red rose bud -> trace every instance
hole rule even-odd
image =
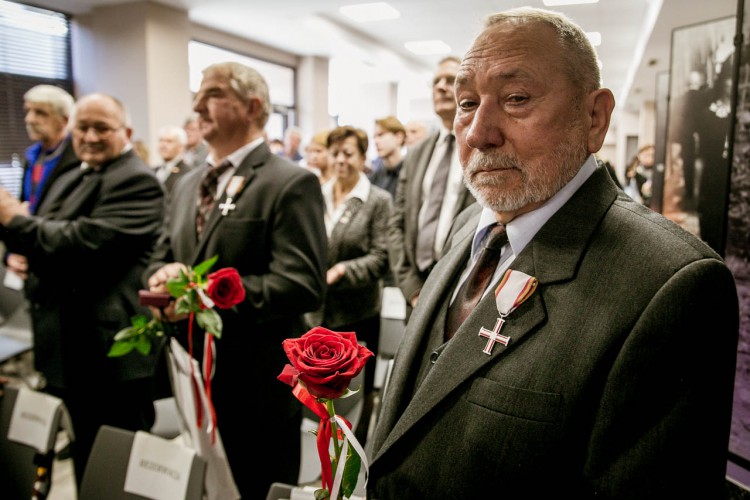
[[[283,341],[282,346],[293,367],[299,372],[299,379],[313,396],[321,398],[334,399],[340,397],[347,389],[352,379],[360,373],[366,363],[373,354],[370,350],[358,343],[355,332],[336,332],[317,326],[298,339],[287,339]]]
[[[224,268],[208,275],[207,292],[208,296],[213,300],[216,306],[222,309],[228,309],[244,300],[246,293],[240,277],[236,269],[232,268]]]

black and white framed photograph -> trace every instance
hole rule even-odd
[[[742,42],[738,47],[737,59],[739,63],[735,73],[737,82],[731,148],[732,162],[727,215],[727,235],[725,245],[725,260],[732,272],[737,286],[740,304],[740,336],[738,348],[732,421],[729,447],[731,459],[750,472],[750,20],[747,15],[750,10],[750,0],[740,0],[738,7],[738,26],[741,26]]]
[[[673,30],[670,70],[667,141],[662,203],[663,214],[706,242],[719,253],[723,253],[727,207],[727,196],[730,166],[728,133],[732,119],[731,91],[733,84],[736,20],[736,15]]]
[[[669,71],[663,71],[656,74],[655,103],[655,129],[654,152],[654,168],[652,184],[653,194],[650,205],[651,209],[658,212],[662,211],[664,183],[664,176],[666,160],[667,128],[667,124],[669,96]]]

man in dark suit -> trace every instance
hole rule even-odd
[[[458,213],[475,201],[463,184],[456,148],[451,144],[456,106],[454,91],[454,79],[461,59],[446,56],[438,65],[433,80],[433,109],[440,119],[440,127],[419,144],[411,147],[405,158],[399,177],[393,213],[389,222],[389,261],[397,282],[409,306],[414,307],[426,278],[440,254],[453,220]],[[447,152],[451,161],[441,161]],[[438,179],[441,185],[433,187]]]
[[[73,97],[63,89],[50,85],[38,85],[25,92],[24,97],[25,123],[29,138],[35,142],[25,151],[23,174],[20,195],[20,200],[28,203],[30,213],[35,213],[37,207],[44,198],[51,184],[64,173],[78,166],[80,162],[74,151],[68,129],[68,121],[75,103]],[[25,256],[8,252],[4,257],[8,268],[23,278],[26,277],[28,266]]]
[[[187,134],[183,128],[176,126],[165,126],[160,129],[158,135],[158,151],[164,163],[154,168],[157,177],[163,184],[167,193],[170,193],[175,183],[193,167],[184,161],[183,155],[187,141]]]
[[[605,137],[615,103],[611,91],[601,88],[597,57],[584,32],[563,15],[538,9],[522,8],[490,16],[464,58],[455,82],[459,109],[455,126],[465,179],[479,202],[458,216],[450,246],[428,278],[395,360],[370,452],[369,499],[422,498],[719,498],[723,496],[738,330],[737,294],[731,273],[714,251],[687,232],[622,193],[594,157]]]
[[[262,135],[271,110],[267,84],[255,70],[237,63],[224,63],[207,67],[194,102],[203,135],[209,146],[208,164],[190,171],[172,192],[166,231],[158,246],[148,273],[148,286],[155,291],[163,291],[169,278],[178,276],[180,269],[219,255],[214,268],[234,267],[241,274],[247,299],[231,310],[219,310],[223,323],[222,337],[216,340],[217,362],[211,386],[218,427],[230,466],[242,498],[264,498],[272,481],[297,484],[300,461],[300,429],[302,404],[293,397],[289,388],[276,379],[287,360],[281,342],[305,334],[303,314],[321,306],[325,290],[327,240],[323,218],[323,202],[319,182],[313,173],[271,153]],[[200,185],[214,173],[219,174],[215,193],[208,194],[214,205],[202,218],[196,208]],[[273,430],[253,429],[247,396],[257,400],[272,423]],[[196,349],[196,359],[201,359],[200,349]],[[202,336],[194,344],[202,344]]]
[[[134,353],[121,358],[108,358],[107,353],[117,332],[130,324],[132,315],[148,312],[138,305],[137,291],[161,226],[164,210],[163,189],[149,168],[135,155],[130,144],[131,129],[125,108],[119,100],[103,94],[93,94],[80,99],[75,109],[72,137],[75,150],[82,162],[80,168],[70,170],[55,180],[34,214],[30,214],[27,206],[0,189],[0,237],[11,251],[28,257],[29,269],[24,291],[31,305],[35,367],[46,378],[46,391],[61,398],[70,412],[75,438],[71,448],[79,486],[98,427],[105,424],[132,430],[148,430],[154,422],[154,410],[151,398],[151,381],[158,349],[150,357]]]

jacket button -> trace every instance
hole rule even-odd
[[[431,364],[435,364],[436,363],[439,356],[439,353],[435,351],[433,351],[430,356],[430,362]]]

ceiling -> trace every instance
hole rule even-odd
[[[462,55],[481,28],[484,17],[491,13],[522,5],[545,8],[541,0],[387,0],[402,14],[398,19],[366,23],[353,22],[339,13],[339,6],[375,0],[156,0],[162,4],[188,11],[190,21],[300,55],[338,56],[355,57],[378,69],[372,72],[380,78],[398,79],[398,67],[404,67],[430,75],[441,55],[417,56],[405,49],[404,43],[410,41],[440,39],[450,45],[452,54]],[[602,41],[597,51],[601,61],[603,84],[614,92],[620,110],[638,113],[644,101],[654,100],[656,75],[669,69],[671,32],[675,28],[736,14],[737,0],[601,0],[596,4],[550,7],[567,14],[587,32],[600,31]],[[85,13],[99,5],[125,3],[121,0],[33,0],[34,4],[75,14]]]

